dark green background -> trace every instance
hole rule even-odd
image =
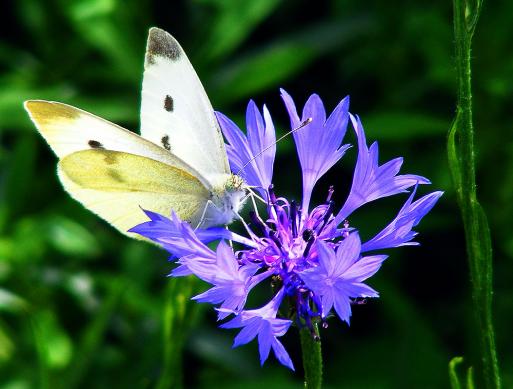
[[[75,105],[134,130],[138,128],[140,90],[146,35],[150,26],[159,26],[174,35],[186,50],[216,110],[222,111],[243,126],[245,107],[250,97],[270,107],[279,135],[288,130],[287,116],[278,94],[282,86],[302,105],[310,93],[319,93],[329,111],[348,93],[351,97],[351,111],[361,116],[369,141],[380,140],[381,162],[397,156],[405,156],[404,172],[421,174],[433,180],[432,189],[447,192],[418,228],[421,246],[389,250],[390,258],[369,284],[379,290],[382,298],[354,307],[351,327],[333,319],[322,335],[326,388],[448,388],[447,364],[453,356],[464,355],[466,367],[479,361],[461,224],[447,165],[445,144],[455,107],[455,73],[453,63],[452,2],[358,1],[200,0],[184,2],[117,0],[13,0],[0,4],[0,387],[12,389],[36,387],[154,387],[162,375],[166,342],[162,323],[166,313],[175,315],[172,348],[184,342],[183,369],[173,368],[172,373],[183,371],[185,387],[301,387],[302,373],[298,333],[292,328],[283,340],[296,365],[296,374],[278,365],[273,357],[260,369],[256,344],[230,350],[234,332],[217,329],[213,311],[193,304],[185,308],[190,281],[170,282],[166,275],[171,268],[165,252],[144,243],[128,240],[64,194],[55,174],[55,158],[22,109],[22,101],[31,98],[56,100]],[[513,89],[513,2],[485,2],[474,45],[474,83],[478,192],[489,218],[494,246],[496,335],[505,388],[513,387],[513,279],[512,199],[513,191],[512,93]],[[291,138],[279,144],[274,180],[279,194],[294,198],[301,195],[300,176]],[[354,214],[350,221],[367,238],[388,223],[405,199],[404,195],[370,204]],[[355,157],[354,147],[318,186],[314,198],[321,202],[330,183],[336,185],[339,206],[350,186]],[[355,140],[349,131],[346,140]],[[176,307],[187,309],[185,316]]]

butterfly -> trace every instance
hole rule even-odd
[[[210,102],[198,77],[182,48],[170,34],[159,28],[150,28],[145,58],[142,92],[140,136],[117,125],[87,112],[63,103],[40,100],[28,100],[24,105],[36,127],[58,157],[57,174],[64,188],[70,195],[123,233],[132,236],[127,230],[147,220],[140,208],[169,216],[172,210],[183,220],[204,228],[215,225],[228,224],[236,218],[246,198],[246,187],[241,177],[231,173],[221,131]]]

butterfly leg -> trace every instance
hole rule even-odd
[[[229,244],[233,251],[233,242],[232,240],[228,240]],[[229,231],[228,225],[226,225],[224,226],[227,231]]]
[[[209,207],[210,206],[214,206],[215,208],[215,204],[210,200],[207,200],[206,204],[205,205],[200,219],[198,222],[198,223],[194,229],[195,232],[207,219],[206,218],[206,214]]]
[[[259,186],[249,186],[245,188],[252,193],[255,198],[259,200],[264,204],[267,204],[267,200],[266,202],[262,197],[258,195],[256,191],[253,190],[253,188],[259,188]]]
[[[250,197],[252,202],[253,206],[256,216],[261,223],[265,225],[259,214],[257,205],[255,199],[259,200],[266,204],[266,202],[257,194],[250,188],[248,188],[249,193],[248,193],[247,197]]]
[[[258,238],[255,234],[250,228],[243,218],[238,212],[234,212],[234,213],[236,216],[241,222],[246,230],[248,234],[251,238],[256,240]]]

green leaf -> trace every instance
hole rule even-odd
[[[217,9],[214,13],[216,17],[204,42],[203,50],[197,56],[207,63],[220,57],[225,56],[237,48],[258,25],[282,3],[278,0],[248,0],[244,1],[236,0],[201,0],[202,3],[215,6]]]
[[[136,81],[140,75],[143,55],[142,53],[144,38],[136,33],[131,25],[134,15],[126,11],[130,9],[128,1],[108,0],[81,0],[71,2],[65,1],[61,2],[71,21],[73,26],[83,40],[98,50],[108,59],[112,62],[112,66],[116,69],[116,78],[128,81]]]
[[[19,379],[12,380],[2,385],[2,389],[32,389],[33,387],[30,382],[26,379],[19,378]]]
[[[17,221],[14,226],[14,232],[12,236],[12,252],[11,252],[13,260],[20,263],[34,263],[41,259],[46,249],[46,244],[42,227],[38,218],[32,216],[30,217],[26,217]]]
[[[21,297],[10,291],[4,288],[0,288],[0,311],[11,312],[20,312],[28,310],[29,305],[27,301]]]
[[[230,90],[230,93],[224,93],[213,98],[217,104],[225,104],[228,102],[236,101],[245,97],[259,92],[288,79],[298,72],[311,62],[315,55],[315,51],[311,48],[305,47],[293,42],[287,43],[280,43],[264,49],[226,68],[216,77],[214,87],[220,90]],[[273,68],[273,72],[268,70]]]
[[[221,105],[242,99],[255,94],[272,86],[276,86],[283,83],[304,69],[316,59],[336,49],[340,49],[344,45],[354,39],[365,30],[369,23],[368,18],[354,18],[354,19],[331,24],[325,23],[305,28],[302,32],[260,48],[233,62],[222,69],[209,84],[213,95],[212,99],[217,105]]]
[[[467,371],[466,381],[467,387],[467,389],[475,389],[474,379],[473,374],[473,370],[472,366],[470,366]]]
[[[38,348],[40,359],[46,368],[51,369],[61,369],[67,366],[71,360],[73,349],[73,345],[69,337],[58,321],[54,313],[50,311],[40,311],[33,314],[32,318],[34,325],[34,334],[39,347]]]
[[[46,226],[44,230],[49,243],[57,250],[67,256],[76,256],[90,258],[97,256],[101,251],[99,243],[94,234],[76,221],[59,215],[48,217],[45,221]]]
[[[449,377],[450,381],[451,389],[462,389],[463,387],[462,382],[459,377],[457,370],[459,366],[463,363],[464,359],[460,356],[452,358],[449,364]],[[473,369],[471,366],[467,369],[467,373],[465,379],[465,389],[474,389],[475,387],[473,373]]]
[[[15,353],[14,352],[15,348],[15,344],[7,332],[2,322],[0,322],[0,368],[2,364],[10,360]]]
[[[456,369],[463,361],[463,357],[458,356],[451,359],[449,363],[449,375],[451,387],[453,389],[461,389],[461,385],[460,380],[456,371]]]

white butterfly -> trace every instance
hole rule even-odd
[[[141,136],[84,111],[62,103],[38,100],[25,101],[25,108],[39,131],[59,158],[57,173],[64,187],[70,195],[125,234],[127,230],[147,220],[140,208],[167,215],[173,210],[184,220],[190,221],[193,226],[205,227],[230,223],[237,216],[245,198],[245,186],[241,178],[230,173],[226,151],[220,129],[211,105],[202,85],[182,48],[170,34],[158,28],[150,28],[148,39],[143,82],[141,112]]]

